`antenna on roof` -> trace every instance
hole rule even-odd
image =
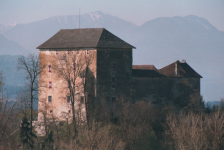
[[[80,28],[80,6],[79,8],[79,30]]]

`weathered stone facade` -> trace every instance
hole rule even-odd
[[[67,99],[69,93],[68,82],[60,75],[57,68],[64,66],[60,66],[62,56],[66,58],[65,61],[69,59],[68,66],[64,69],[73,69],[71,74],[72,78],[75,78],[75,102],[76,116],[84,122],[93,118],[99,118],[100,114],[106,113],[115,113],[111,110],[107,112],[103,109],[112,109],[110,106],[119,101],[127,102],[126,101],[134,102],[138,100],[142,100],[151,101],[155,104],[165,104],[169,103],[174,105],[183,106],[195,95],[200,96],[200,80],[201,76],[194,71],[186,62],[180,62],[178,61],[159,70],[151,65],[132,65],[133,56],[132,55],[132,50],[134,47],[123,41],[105,29],[74,29],[70,30],[59,31],[59,32],[39,47],[40,64],[44,64],[48,66],[40,75],[39,80],[39,102],[38,121],[44,120],[44,116],[53,116],[58,120],[72,119],[71,104]]]
[[[73,50],[69,49],[65,50],[56,50],[58,49],[51,50],[45,49],[47,50],[41,50],[39,53],[40,60],[40,64],[44,64],[47,66],[44,71],[40,74],[39,79],[39,89],[38,120],[43,120],[44,115],[49,117],[53,117],[60,120],[66,120],[67,118],[71,119],[72,115],[71,101],[67,99],[70,94],[70,89],[68,86],[68,80],[61,74],[57,68],[63,69],[66,71],[66,75],[71,75],[71,78],[74,78],[74,72],[78,73],[81,75],[85,69],[86,60],[91,56],[91,62],[88,66],[89,72],[91,74],[92,85],[95,85],[95,80],[92,80],[92,78],[95,79],[96,77],[96,50],[94,49],[88,50],[88,54],[86,54],[86,50],[81,48],[77,55],[77,50]],[[84,87],[84,82],[83,77],[78,76],[75,82],[76,86],[75,87],[75,108],[77,111],[77,115],[85,120],[86,112],[84,102],[81,102],[82,97],[84,97],[83,89]],[[66,59],[75,59],[76,67],[75,71],[73,67],[73,61],[67,62],[67,66],[66,64],[62,65],[62,59],[59,57],[64,57],[64,55]],[[91,93],[96,93],[93,88]],[[86,57],[84,56],[88,57],[85,60],[81,57]],[[90,91],[89,87],[85,91]],[[63,66],[65,68],[59,68]],[[67,70],[72,70],[68,72]],[[78,64],[83,64],[81,65]]]

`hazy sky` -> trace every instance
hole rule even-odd
[[[159,17],[168,17],[177,16],[196,15],[202,17],[208,20],[209,22],[220,30],[224,31],[224,0],[0,0],[0,24],[8,25],[14,23],[27,23],[36,21],[48,18],[53,16],[64,15],[77,15],[79,12],[79,6],[81,10],[81,14],[88,12],[97,11],[102,11],[117,17],[124,19],[133,23],[137,25],[141,25],[145,22],[153,19]]]

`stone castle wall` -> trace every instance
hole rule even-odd
[[[78,55],[76,50],[61,50],[44,50],[39,52],[40,61],[40,65],[42,64],[46,65],[45,70],[40,74],[39,79],[39,91],[38,114],[38,121],[43,121],[45,115],[49,118],[53,117],[58,120],[66,120],[66,118],[72,119],[72,113],[71,102],[67,102],[67,98],[70,94],[68,86],[68,83],[65,78],[61,75],[59,75],[58,67],[64,68],[65,71],[67,71],[67,75],[70,72],[71,77],[77,76],[73,73],[82,74],[81,76],[77,77],[75,83],[76,83],[75,90],[75,103],[76,117],[81,117],[85,121],[86,114],[86,110],[84,102],[85,101],[84,90],[86,76],[84,74],[86,73],[85,69],[88,63],[88,69],[96,79],[96,50],[88,50],[88,55],[86,50],[80,50]],[[50,103],[47,97],[52,96],[52,100]],[[76,72],[74,69],[73,62],[77,63],[76,64]],[[49,64],[52,70],[49,72]],[[61,59],[65,56],[67,60]],[[51,87],[48,85],[51,84]],[[68,60],[71,61],[66,62]]]

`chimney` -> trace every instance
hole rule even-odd
[[[175,75],[179,75],[179,63],[180,63],[178,59],[175,63]]]
[[[182,60],[181,63],[186,63],[186,60]]]

